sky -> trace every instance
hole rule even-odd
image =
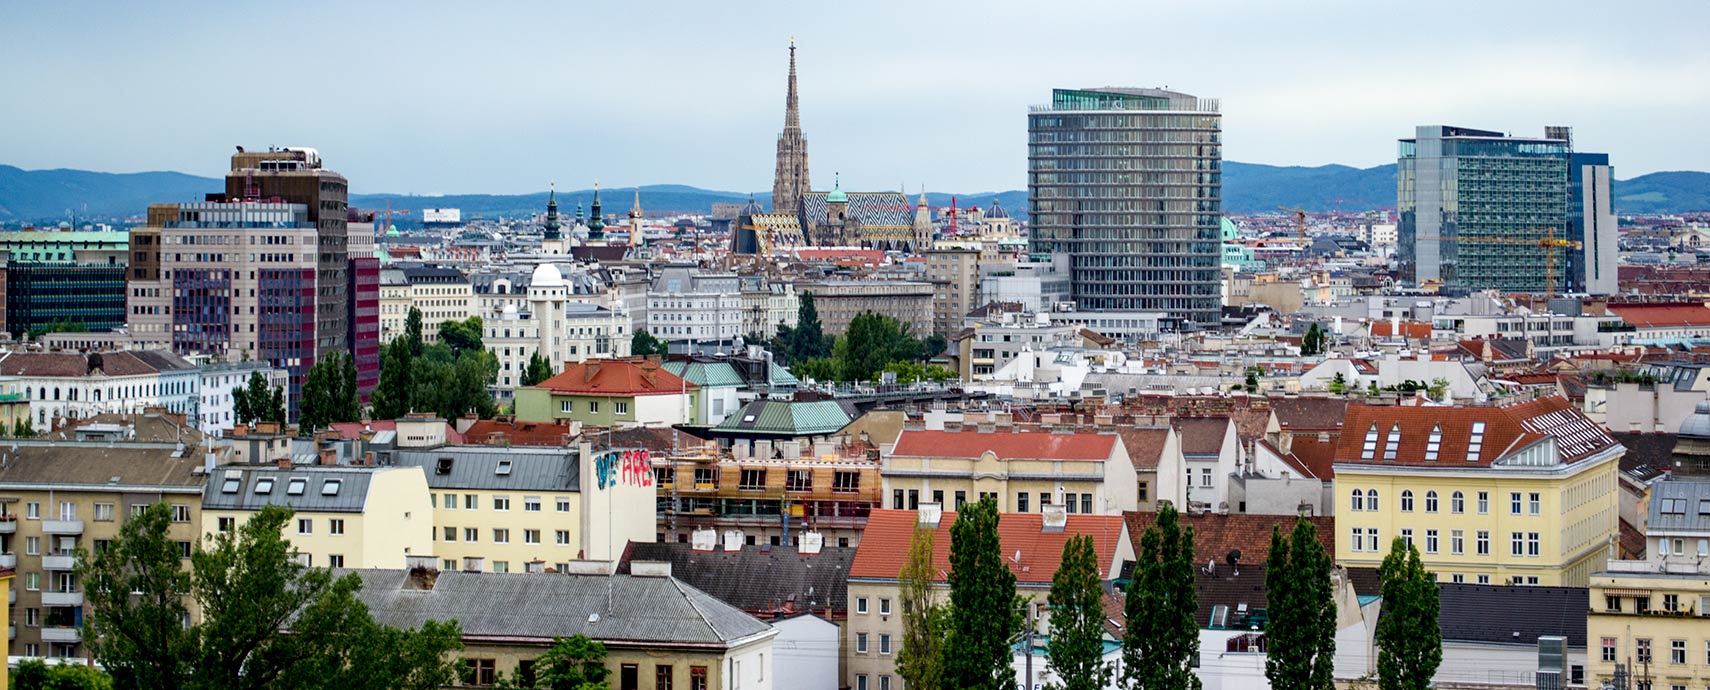
[[[1578,149],[1609,152],[1620,179],[1662,170],[1710,169],[1710,54],[1701,31],[1710,21],[1710,2],[1301,0],[812,2],[317,2],[65,2],[0,2],[0,165],[126,172],[172,170],[206,176],[223,175],[234,147],[311,146],[360,193],[523,193],[542,189],[672,183],[739,192],[769,191],[783,115],[789,39],[797,39],[802,116],[814,186],[828,189],[835,173],[849,190],[918,189],[971,193],[1025,188],[1027,108],[1060,87],[1161,86],[1221,100],[1226,160],[1284,165],[1376,165],[1394,162],[1396,139],[1436,122],[1540,136],[1545,125],[1572,125]]]

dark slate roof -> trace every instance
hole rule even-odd
[[[407,467],[413,466],[421,468],[431,489],[455,489],[537,491],[579,491],[579,454],[575,450],[558,448],[502,447],[472,446],[463,447],[449,446],[425,450],[400,449],[396,454],[396,465]]]
[[[164,372],[197,368],[192,363],[167,350],[137,350],[131,351],[132,355],[157,371]]]
[[[859,220],[863,226],[889,226],[912,227],[915,206],[902,192],[848,192],[848,215]],[[827,192],[809,192],[802,195],[800,207],[804,228],[827,218]]]
[[[1612,433],[1612,436],[1627,449],[1618,462],[1621,472],[1630,478],[1639,481],[1647,481],[1662,474],[1673,465],[1673,452],[1678,440],[1678,435],[1673,433],[1647,432]]]
[[[1701,532],[1710,531],[1710,480],[1698,478],[1674,478],[1652,484],[1647,519],[1647,532],[1653,535],[1660,531],[1671,531]]]
[[[413,629],[428,620],[458,620],[466,637],[537,638],[545,643],[556,637],[582,634],[604,643],[673,643],[722,647],[774,632],[770,626],[676,579],[668,577],[573,575],[557,574],[440,572],[431,589],[411,589],[406,570],[352,570],[364,581],[359,596],[380,623]]]
[[[793,546],[748,545],[736,552],[719,550],[694,552],[689,543],[631,543],[619,571],[627,573],[632,561],[662,561],[671,563],[674,576],[732,606],[751,612],[773,612],[785,609],[847,611],[847,574],[857,548],[824,547],[819,554],[803,555]]]
[[[1271,400],[1271,410],[1283,429],[1302,431],[1335,430],[1339,429],[1346,414],[1348,402],[1345,398],[1321,397],[1293,397],[1275,398]]]
[[[1586,627],[1589,602],[1588,589],[1571,587],[1507,586],[1441,583],[1439,625],[1443,641],[1478,642],[1535,645],[1539,636],[1557,635],[1566,637],[1570,647],[1584,648],[1586,644]]]
[[[406,471],[401,469],[354,467],[325,467],[321,466],[282,468],[274,466],[229,466],[216,467],[203,488],[203,510],[239,510],[254,511],[270,504],[287,506],[298,512],[363,512],[372,474],[382,471]],[[294,496],[289,489],[293,479],[304,479],[303,490]],[[337,481],[337,492],[327,496],[327,483]],[[237,480],[235,491],[226,491],[229,481]]]

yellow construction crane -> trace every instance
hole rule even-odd
[[[1555,238],[1556,228],[1539,228],[1545,232],[1545,237],[1538,239],[1504,238],[1452,238],[1456,243],[1477,244],[1526,245],[1542,248],[1545,253],[1546,275],[1546,286],[1545,295],[1547,299],[1555,296],[1556,253],[1553,249],[1577,249],[1583,247],[1582,242]],[[1441,242],[1445,238],[1429,238],[1421,241]]]
[[[1297,225],[1298,237],[1302,246],[1308,245],[1306,229],[1306,224],[1307,210],[1278,206],[1277,209],[1294,215]]]

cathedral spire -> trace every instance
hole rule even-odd
[[[561,226],[559,219],[558,207],[555,197],[555,181],[549,184],[549,197],[544,225],[543,240],[556,240],[561,238],[560,230]]]
[[[588,224],[590,239],[603,239],[605,224],[601,202],[599,196],[599,184],[596,179],[594,184],[593,195],[590,208],[590,216]]]
[[[778,136],[772,206],[772,213],[793,216],[799,215],[801,196],[811,190],[808,168],[807,145],[800,126],[795,42],[792,36],[789,48],[789,66],[784,129]]]

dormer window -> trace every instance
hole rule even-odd
[[[270,494],[274,484],[274,479],[270,477],[266,477],[258,479],[254,487],[254,494]]]
[[[1395,460],[1397,457],[1400,433],[1399,423],[1393,425],[1389,433],[1385,444],[1384,457],[1385,460]]]
[[[1483,438],[1486,426],[1485,422],[1480,421],[1473,423],[1467,451],[1467,462],[1477,462],[1481,453]]]
[[[512,460],[507,459],[503,459],[498,461],[495,472],[496,475],[501,476],[509,476],[512,472]]]
[[[1365,460],[1370,460],[1374,458],[1379,434],[1377,427],[1374,423],[1369,428],[1364,440],[1361,457]]]
[[[241,477],[235,473],[228,473],[224,479],[222,485],[222,493],[227,494],[233,494],[239,492],[241,484]]]
[[[1434,426],[1429,436],[1424,459],[1429,462],[1434,462],[1438,460],[1440,451],[1442,436],[1442,430],[1440,424]]]
[[[342,480],[338,479],[328,479],[323,482],[321,493],[324,496],[334,496],[338,495],[341,486]]]
[[[293,478],[288,481],[287,494],[291,496],[298,496],[303,495],[307,482],[306,478]]]

